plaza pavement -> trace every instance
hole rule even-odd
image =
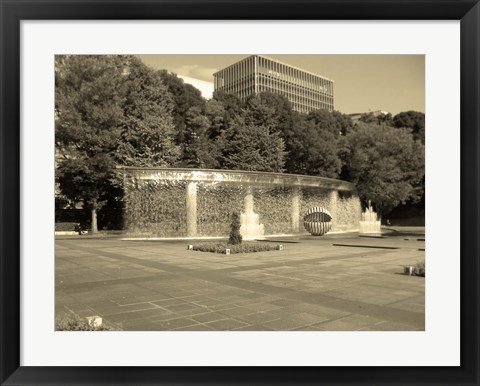
[[[354,331],[358,330],[389,331],[424,330],[425,323],[424,308],[425,278],[403,275],[403,265],[413,265],[424,258],[423,229],[394,232],[385,238],[366,238],[353,234],[316,237],[281,238],[284,250],[246,254],[224,255],[186,250],[187,241],[127,241],[116,238],[56,238],[55,294],[56,318],[71,313],[84,317],[97,315],[102,317],[105,324],[115,329],[140,331],[167,330],[209,331],[218,330],[280,331],[293,330]]]

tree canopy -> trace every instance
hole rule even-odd
[[[221,157],[221,167],[228,169],[254,171],[277,172],[283,172],[285,160],[285,144],[278,131],[272,131],[271,127],[264,125],[257,125],[252,122],[246,122],[244,118],[239,116],[232,123],[228,130],[224,132],[219,140],[223,145],[223,149]]]
[[[416,188],[420,183],[424,175],[424,145],[419,141],[414,139],[409,129],[399,129],[384,125],[379,125],[360,123],[346,135],[344,142],[344,149],[343,156],[344,166],[341,177],[354,183],[364,204],[370,199],[380,214],[388,213],[395,206],[421,194]]]
[[[174,101],[158,71],[153,71],[137,60],[131,62],[125,81],[125,103],[123,107],[124,116],[121,135],[115,155],[115,159],[119,164],[127,166],[170,166],[176,164],[180,156],[180,147],[174,142],[175,130],[173,118]]]
[[[414,138],[420,140],[425,145],[425,114],[420,112],[412,111],[405,111],[407,112],[402,112],[394,116],[393,121],[394,126],[398,128],[411,128]]]
[[[55,135],[56,147],[62,158],[58,160],[56,176],[63,194],[73,202],[82,202],[85,208],[91,210],[91,226],[93,232],[97,231],[96,213],[108,199],[112,199],[115,164],[122,164],[140,166],[166,166],[174,162],[178,157],[178,151],[173,141],[172,99],[158,74],[144,65],[138,58],[131,56],[102,56],[74,55],[74,56],[56,56],[55,79]]]

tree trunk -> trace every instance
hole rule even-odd
[[[91,210],[91,233],[98,233],[97,220],[97,210],[95,205]]]

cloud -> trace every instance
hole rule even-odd
[[[213,78],[213,74],[218,70],[212,67],[203,67],[194,63],[193,65],[185,65],[172,69],[172,73],[173,72],[179,75],[183,75],[188,77],[195,78],[211,82]]]

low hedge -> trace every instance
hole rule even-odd
[[[79,223],[77,222],[59,222],[55,223],[55,231],[59,232],[62,231],[73,231],[77,232],[80,230]]]
[[[253,242],[243,242],[240,244],[216,243],[206,243],[195,245],[193,245],[193,250],[198,251],[204,252],[221,253],[226,254],[226,249],[230,249],[230,254],[244,253],[261,252],[265,251],[278,250],[278,246],[270,244]]]

